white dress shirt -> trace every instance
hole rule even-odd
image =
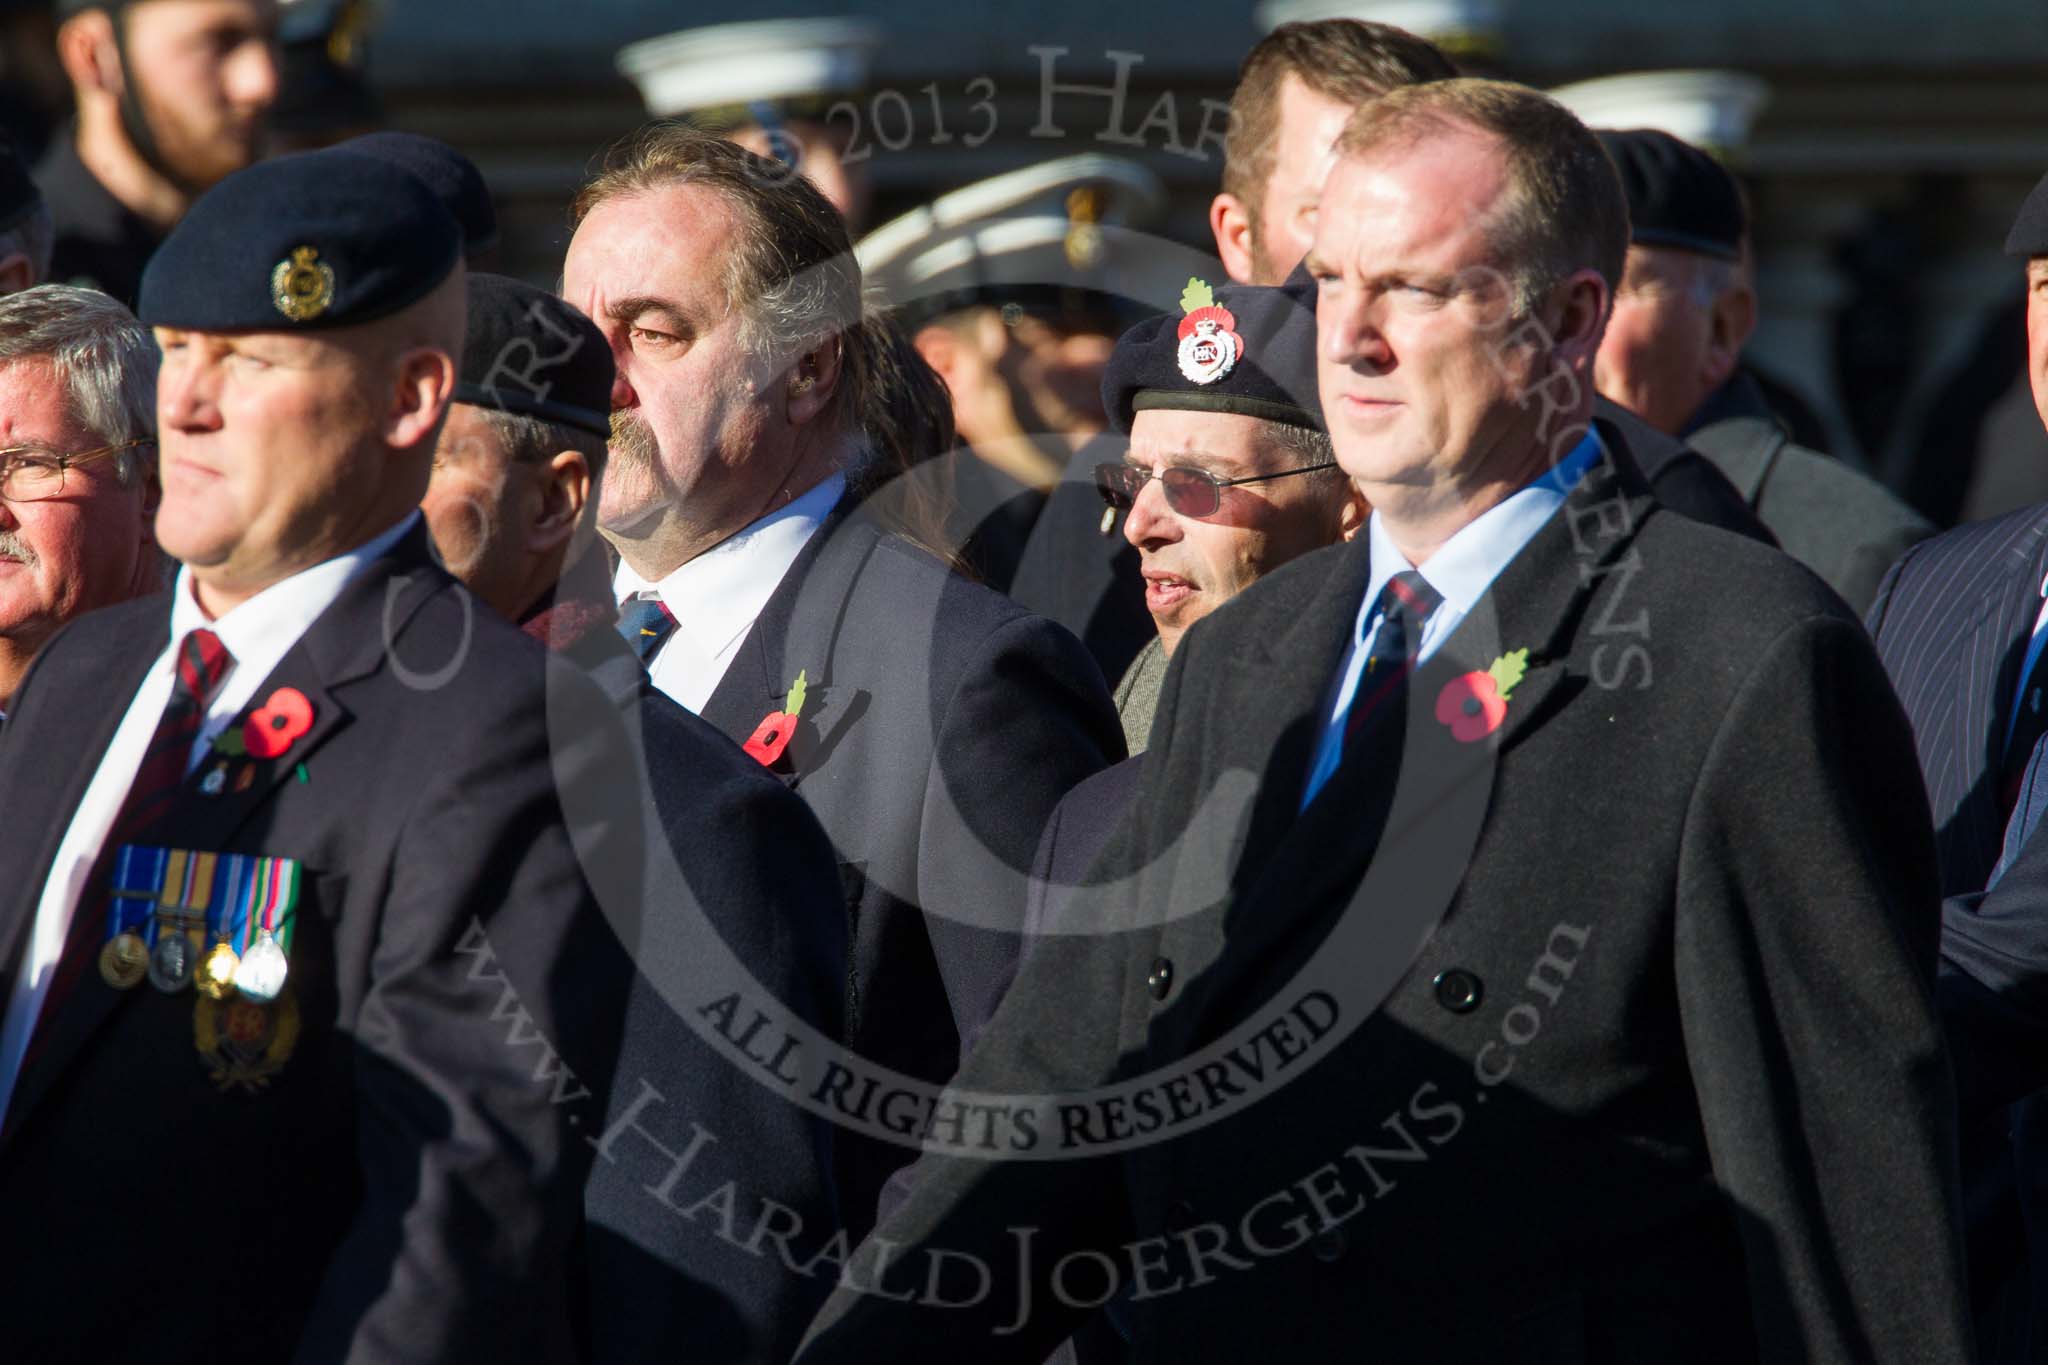
[[[1371,572],[1336,686],[1325,711],[1315,757],[1301,803],[1304,809],[1334,772],[1342,756],[1344,720],[1358,688],[1372,640],[1380,626],[1379,599],[1389,579],[1398,573],[1414,570],[1444,599],[1425,621],[1416,658],[1417,667],[1428,660],[1451,635],[1499,575],[1550,518],[1601,453],[1597,439],[1590,432],[1560,463],[1455,533],[1419,569],[1407,561],[1384,530],[1380,513],[1372,512],[1368,526]]]
[[[676,626],[648,662],[650,678],[656,688],[693,713],[701,712],[725,673],[740,644],[810,538],[841,499],[847,482],[836,474],[651,584],[622,561],[615,576],[614,591],[620,604],[649,593],[657,595],[676,620]]]
[[[346,586],[405,535],[420,514],[415,510],[394,527],[361,546],[273,585],[210,622],[194,596],[190,569],[180,569],[173,594],[169,642],[139,685],[67,828],[39,900],[28,943],[0,1027],[0,1116],[4,1116],[36,1021],[87,878],[125,800],[173,690],[176,647],[191,630],[205,627],[219,637],[233,661],[214,695],[187,761],[187,774],[201,760],[215,738],[253,698],[256,690],[320,615],[338,598]]]

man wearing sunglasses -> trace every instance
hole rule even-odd
[[[1113,424],[1130,439],[1122,461],[1098,466],[1097,487],[1109,507],[1126,510],[1122,534],[1139,555],[1146,606],[1158,631],[1124,675],[1115,696],[1131,753],[1143,751],[1168,657],[1186,630],[1266,572],[1308,551],[1338,542],[1362,525],[1369,509],[1337,467],[1315,390],[1315,302],[1311,282],[1299,277],[1287,289],[1229,286],[1217,290],[1193,281],[1184,301],[1196,306],[1141,322],[1120,340],[1104,375],[1104,402]],[[1221,349],[1210,363],[1182,362],[1212,309],[1221,310],[1236,326],[1216,329]]]
[[[0,299],[0,715],[7,711],[34,655],[59,627],[85,612],[148,594],[162,587],[161,559],[150,527],[157,500],[154,436],[155,349],[148,334],[123,306],[99,292],[47,284]]]

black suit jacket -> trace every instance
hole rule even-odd
[[[2048,566],[2048,504],[1952,530],[1909,549],[1884,577],[1868,616],[1870,630],[1910,719],[1935,826],[1944,904],[1945,950],[1967,965],[1945,964],[1942,1007],[1969,1104],[1963,1116],[1962,1163],[1973,1300],[1986,1361],[2019,1362],[2036,1358],[2031,1340],[2048,1340],[2035,1324],[2048,1295],[2039,1248],[2048,1231],[2048,1117],[2032,1102],[2010,1112],[1986,1096],[2018,1097],[2007,1079],[1987,1082],[2010,1037],[1998,996],[2014,996],[2016,965],[2000,962],[2026,904],[2033,878],[2022,875],[1988,908],[1979,901],[2005,840],[2000,778],[2012,709]]]
[[[860,512],[841,507],[805,547],[750,630],[701,715],[727,735],[744,742],[769,713],[780,711],[800,670],[808,686],[799,726],[776,769],[806,801],[836,846],[851,941],[845,983],[845,1039],[854,1053],[929,1082],[944,1082],[958,1067],[962,1043],[994,1009],[1018,956],[1028,870],[1046,815],[1073,784],[1124,754],[1120,728],[1099,671],[1072,637],[883,530]],[[887,1177],[916,1155],[913,1147],[842,1131],[837,1159],[842,1214],[856,1239],[871,1227]]]
[[[626,962],[581,867],[636,859],[592,805],[619,750],[615,712],[590,683],[479,606],[430,560],[424,528],[415,528],[321,615],[254,694],[293,685],[313,703],[313,729],[279,759],[257,762],[247,790],[201,795],[202,762],[176,805],[134,843],[298,858],[306,871],[289,976],[300,1022],[295,1048],[263,1090],[219,1089],[195,1049],[195,992],[116,991],[88,966],[20,1077],[0,1144],[0,1258],[11,1358],[51,1362],[552,1361],[568,1358],[567,1263],[611,1055],[616,1047]],[[167,641],[169,600],[161,595],[84,616],[57,634],[36,661],[0,745],[0,952],[11,977],[60,839],[136,687]],[[638,889],[631,875],[607,882],[607,894],[629,899]]]
[[[779,1226],[808,1257],[839,1227],[831,1123],[793,1102],[784,1084],[763,1073],[787,1032],[780,1025],[746,1033],[755,1011],[800,1021],[824,1041],[841,1039],[847,932],[831,843],[803,802],[725,736],[657,690],[615,629],[600,623],[563,649],[615,702],[638,760],[615,775],[643,819],[644,897],[635,920],[632,982],[612,1099],[586,1193],[582,1293],[586,1358],[592,1365],[686,1359],[710,1365],[765,1365],[788,1360],[831,1283],[744,1243],[767,1208],[787,1211]],[[680,1214],[731,1183],[736,1229],[730,1238],[710,1233],[711,1214]],[[593,552],[572,573],[592,576],[591,596],[609,604],[604,558]]]
[[[1069,1264],[1063,1303],[1050,1274],[1078,1249],[1101,1251],[1133,1284],[1139,1361],[1405,1360],[1960,1362],[1968,1355],[1953,1188],[1952,1092],[1931,1002],[1938,902],[1907,727],[1860,626],[1825,587],[1782,555],[1660,510],[1620,458],[1591,472],[1413,681],[1397,785],[1356,763],[1299,812],[1316,733],[1371,570],[1365,538],[1286,564],[1189,631],[1173,659],[1132,815],[1103,858],[1128,889],[1129,927],[1104,952],[1062,937],[1040,942],[957,1083],[964,1090],[1080,1102],[1085,1136],[1138,1133],[1131,1151],[1076,1160],[976,1161],[937,1157],[887,1233],[901,1268],[932,1247],[984,1256],[996,1269],[985,1307],[928,1312],[872,1296],[835,1293],[801,1361],[978,1359],[1028,1360],[1071,1326],[1102,1278]],[[1437,709],[1459,721],[1467,675],[1519,647],[1529,664],[1492,739],[1461,743]],[[1017,1316],[1017,1228],[1028,1228],[1034,1312],[1013,1337],[982,1338]],[[1127,1100],[1117,1112],[1087,1092],[1117,1077],[1157,1086]],[[1090,1153],[1061,1109],[1046,1141]]]
[[[1092,440],[1076,453],[1031,530],[1012,580],[1011,593],[1020,604],[1068,628],[1086,644],[1113,685],[1157,631],[1145,605],[1138,553],[1122,535],[1122,514],[1104,522],[1104,505],[1095,486],[1095,466],[1122,460],[1126,440],[1110,433]],[[1603,398],[1597,400],[1597,414],[1622,434],[1658,500],[1683,515],[1771,545],[1777,543],[1733,485],[1706,457]]]

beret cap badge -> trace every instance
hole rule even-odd
[[[1207,385],[1228,375],[1243,355],[1243,340],[1235,330],[1237,320],[1230,311],[1214,303],[1214,292],[1206,282],[1191,278],[1180,299],[1185,315],[1178,324],[1176,334],[1179,339],[1177,358],[1181,373],[1193,384]]]
[[[333,301],[336,281],[334,271],[327,265],[317,260],[318,251],[309,245],[293,248],[290,259],[277,263],[271,277],[273,303],[282,315],[295,322],[311,321],[321,316]]]

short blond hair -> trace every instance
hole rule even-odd
[[[1349,121],[1334,146],[1339,158],[1363,157],[1422,142],[1433,134],[1460,128],[1477,129],[1500,143],[1510,179],[1510,196],[1487,231],[1499,266],[1513,284],[1516,316],[1535,313],[1554,286],[1577,271],[1591,268],[1601,275],[1612,295],[1622,279],[1630,231],[1626,200],[1614,164],[1591,131],[1558,101],[1528,87],[1497,81],[1461,78],[1399,88],[1362,107]]]

